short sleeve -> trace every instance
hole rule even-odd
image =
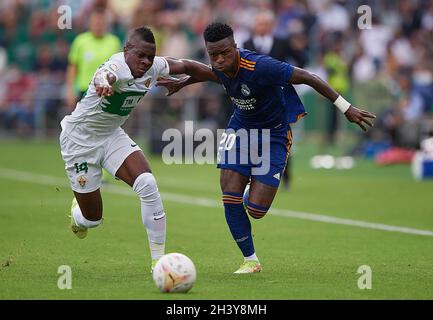
[[[168,76],[170,72],[169,67],[167,60],[163,57],[155,56],[153,63],[153,65],[155,72],[156,77],[163,76]]]
[[[265,85],[269,85],[284,86],[288,84],[291,78],[293,73],[294,67],[288,63],[279,61],[268,56],[261,56],[258,60],[256,64],[256,69],[254,73],[255,80],[260,84]]]

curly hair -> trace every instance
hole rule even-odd
[[[209,24],[206,28],[203,33],[205,42],[216,42],[231,36],[233,36],[233,30],[229,25],[222,23],[218,22],[214,22],[214,23]]]

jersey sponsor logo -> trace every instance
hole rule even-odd
[[[272,176],[278,180],[280,180],[280,173],[276,173],[276,174]]]
[[[131,144],[131,147],[136,147],[138,145],[136,144]]]
[[[128,86],[132,86],[134,84],[134,80],[132,79],[130,80],[129,80],[127,84]]]
[[[232,97],[229,98],[232,100],[232,101],[239,109],[244,110],[251,110],[255,108],[254,104],[258,101],[254,98],[246,99],[240,99]]]
[[[82,175],[80,175],[77,179],[77,181],[81,187],[82,188],[84,188],[88,180],[87,180],[86,176]]]
[[[242,84],[241,87],[241,91],[244,96],[248,96],[252,93],[251,92],[249,88],[246,84]]]
[[[116,92],[112,95],[106,97],[102,100],[101,105],[102,110],[109,113],[116,114],[121,116],[125,116],[129,114],[135,106],[140,100],[147,92],[124,91],[126,92]]]

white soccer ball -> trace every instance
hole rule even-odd
[[[169,253],[160,258],[156,264],[153,271],[153,280],[161,292],[188,292],[192,287],[196,279],[196,270],[193,261],[185,255],[180,253]]]

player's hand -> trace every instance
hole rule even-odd
[[[351,122],[356,123],[362,130],[366,132],[368,130],[368,126],[371,127],[373,126],[373,123],[371,119],[375,119],[377,117],[372,113],[359,109],[353,106],[350,106],[348,110],[345,113],[346,118]]]
[[[113,90],[112,86],[108,85],[97,85],[95,86],[96,90],[96,94],[97,93],[99,97],[103,97],[110,96],[113,94]]]
[[[184,87],[184,81],[188,79],[190,77],[185,77],[180,79],[169,77],[171,78],[161,77],[157,80],[156,86],[160,86],[165,87],[168,91],[165,96],[169,96],[175,93]]]

